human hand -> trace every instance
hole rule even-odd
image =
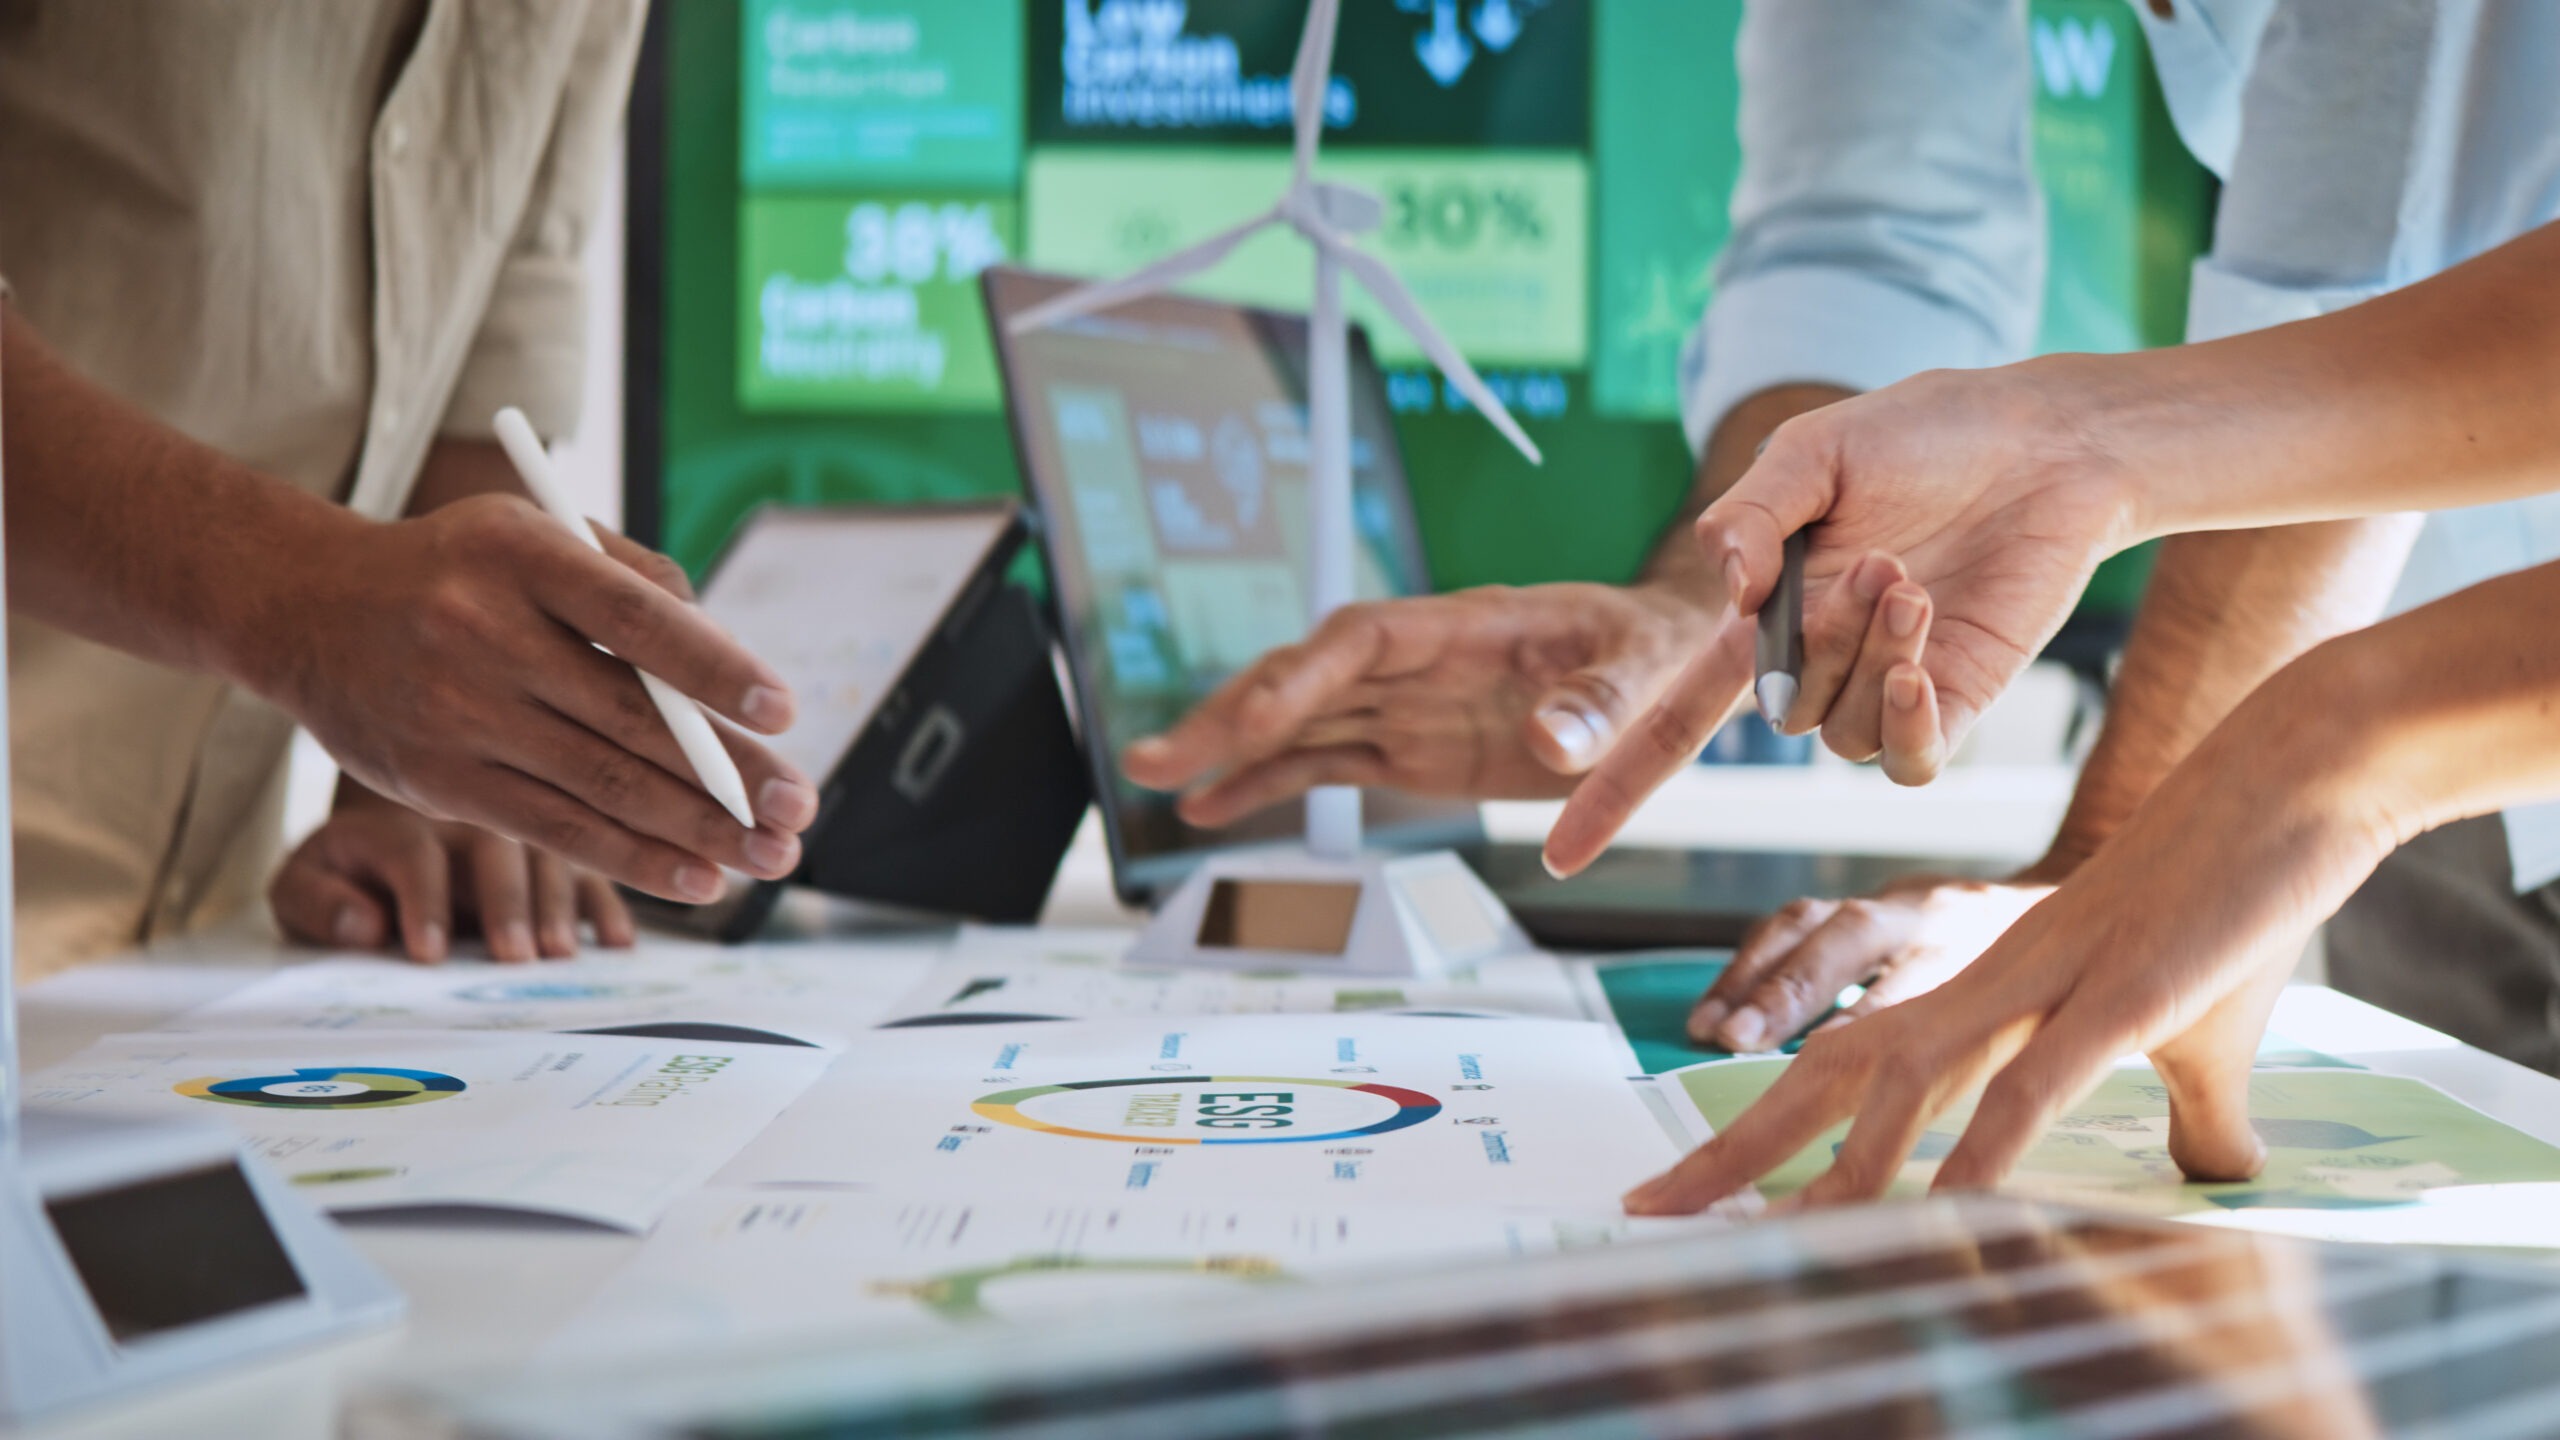
[[[742,773],[759,824],[745,830],[702,788],[631,667],[639,666],[751,729],[776,734],[791,723],[794,705],[781,679],[687,603],[682,573],[668,560],[605,531],[606,556],[588,550],[527,501],[482,495],[398,523],[364,526],[341,545],[285,568],[238,666],[255,687],[298,717],[360,783],[431,817],[480,825],[657,896],[700,903],[722,894],[721,865],[767,879],[789,875],[801,856],[797,834],[816,817],[816,788],[779,757],[716,721]]]
[[[1275,650],[1230,680],[1167,733],[1130,745],[1123,766],[1132,781],[1162,790],[1191,789],[1180,804],[1184,819],[1207,828],[1222,825],[1322,784],[1390,786],[1418,793],[1521,799],[1565,794],[1700,648],[1718,660],[1725,707],[1749,685],[1749,633],[1721,634],[1709,609],[1668,587],[1559,583],[1520,588],[1498,587],[1348,606],[1332,615],[1304,642]]]
[[[469,824],[434,821],[346,779],[330,818],[300,844],[279,869],[269,887],[270,908],[287,937],[301,943],[369,951],[397,941],[411,960],[433,964],[445,958],[451,938],[476,928],[496,961],[514,963],[576,955],[581,919],[593,924],[597,944],[626,949],[637,941],[631,913],[611,883],[550,854]]]
[[[1932,780],[1987,706],[2041,650],[2068,615],[2099,561],[2137,538],[2137,486],[2079,418],[2098,386],[2078,357],[2051,357],[1991,371],[1933,372],[1802,414],[1778,427],[1752,468],[1701,515],[1695,532],[1739,614],[1753,617],[1774,589],[1785,537],[1807,529],[1803,683],[1780,729],[1799,734],[1819,727],[1829,748],[1851,759],[1878,758],[1887,776],[1906,785]],[[1663,731],[1664,745],[1608,756],[1560,816],[1548,850],[1568,872],[1592,858],[1677,765],[1658,756],[1697,751],[1721,719],[1681,683],[1668,689],[1643,727]]]
[[[1859,999],[1823,1026],[1826,1030],[1934,989],[1959,972],[2025,912],[2052,891],[2054,882],[2041,865],[2004,882],[1925,874],[1900,877],[1873,895],[1843,900],[1800,898],[1754,925],[1687,1020],[1691,1040],[1742,1054],[1774,1048],[1818,1017],[1851,984],[1866,987]]]
[[[1883,1194],[1932,1118],[1980,1084],[1984,1092],[1961,1139],[1936,1172],[1936,1189],[1992,1187],[2058,1116],[2126,1053],[2147,1053],[2171,1098],[2171,1158],[2194,1180],[2241,1180],[2257,1173],[2265,1152],[2247,1117],[2247,1076],[2268,1013],[2311,929],[2342,902],[2398,840],[2388,797],[2335,785],[2320,768],[2347,750],[2352,722],[2335,705],[2286,706],[2290,686],[2271,683],[2220,728],[2092,859],[2025,915],[1973,965],[1934,991],[1810,1039],[1768,1094],[1678,1166],[1625,1197],[1631,1214],[1672,1214],[1699,1211],[1793,1157],[1830,1125],[1856,1117],[1832,1165],[1800,1194],[1805,1205],[1867,1200]]]

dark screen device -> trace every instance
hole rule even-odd
[[[1028,529],[1019,505],[1009,501],[905,507],[764,507],[751,515],[721,554],[701,592],[703,611],[784,676],[799,705],[793,730],[766,743],[808,775],[822,777],[820,814],[804,837],[804,860],[787,882],[763,881],[732,872],[723,898],[698,907],[634,896],[652,920],[736,942],[760,929],[786,883],[900,908],[1009,924],[1035,920],[1089,798],[1087,775],[1056,680],[1051,642],[1035,601],[1006,577]]]
[[[1152,904],[1212,850],[1297,836],[1302,810],[1283,805],[1216,831],[1189,825],[1170,797],[1122,777],[1116,757],[1129,742],[1164,729],[1267,650],[1305,635],[1305,320],[1302,316],[1175,295],[1154,295],[1048,329],[1012,336],[1007,321],[1077,282],[998,266],[981,276],[1026,490],[1041,519],[1040,535],[1119,895],[1130,904]],[[1917,868],[1967,869],[1908,857],[1618,847],[1571,881],[1548,876],[1533,845],[1487,842],[1474,803],[1371,789],[1364,798],[1370,844],[1391,849],[1455,848],[1493,887],[1533,939],[1556,949],[1609,949],[1732,944],[1757,917],[1796,896],[1853,896]],[[1365,599],[1428,593],[1429,578],[1382,378],[1364,329],[1350,333],[1351,421],[1359,591]]]

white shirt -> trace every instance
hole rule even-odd
[[[1785,0],[1748,6],[1738,43],[1743,161],[1714,297],[1681,357],[1684,425],[1698,447],[1735,402],[1777,383],[1814,381],[1870,390],[1921,370],[2006,364],[2029,353],[2043,287],[2045,224],[2028,149],[2036,56],[2023,0]],[[2189,148],[2225,181],[2212,252],[2195,265],[2187,336],[2199,341],[2325,313],[2426,277],[2560,216],[2560,3],[2538,0],[2176,0],[2168,20],[2135,3],[2172,117]],[[2515,568],[2560,558],[2560,500],[2539,499],[2431,517],[2395,605],[2402,608]],[[2560,878],[2560,803],[2507,812],[2514,883],[2522,891]]]

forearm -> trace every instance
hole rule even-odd
[[[2323,717],[2326,745],[2307,748],[2304,760],[2317,767],[2324,748],[2337,758],[2326,763],[2350,787],[2356,808],[2390,846],[2438,825],[2560,795],[2560,625],[2560,564],[2547,564],[2493,579],[2316,649],[2285,676],[2288,704]]]
[[[2058,881],[2114,833],[2171,770],[2261,683],[2318,643],[2371,623],[2382,611],[2418,530],[2417,518],[2397,515],[2367,520],[2180,535],[2164,543],[2112,689],[2106,718],[2048,855],[2029,873]]]
[[[2544,228],[2428,280],[2335,313],[2224,340],[2124,357],[2054,357],[2028,363],[2051,368],[2080,399],[2085,439],[2134,481],[2126,541],[2188,530],[2258,526],[2484,503],[2552,489],[2560,451],[2560,365],[2560,224]]]
[[[330,503],[259,473],[179,433],[79,375],[52,353],[14,310],[0,307],[0,472],[4,472],[9,607],[75,634],[165,664],[208,671],[254,687],[260,682],[253,641],[292,623],[271,583],[281,557],[319,552],[366,523]]]
[[[1679,510],[1664,528],[1640,575],[1640,583],[1666,586],[1691,595],[1719,594],[1721,578],[1713,575],[1691,532],[1699,514],[1747,471],[1762,441],[1787,419],[1849,397],[1854,392],[1829,384],[1800,383],[1775,386],[1758,392],[1735,404],[1711,432],[1695,469],[1692,487]]]

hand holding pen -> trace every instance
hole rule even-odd
[[[786,877],[800,861],[798,833],[815,819],[818,792],[804,775],[739,730],[711,727],[696,699],[747,732],[779,733],[793,722],[793,704],[785,682],[694,607],[673,563],[611,532],[571,533],[559,518],[510,495],[482,493],[388,525],[313,507],[314,523],[329,529],[301,549],[314,559],[287,584],[259,588],[249,629],[273,637],[238,678],[300,718],[347,772],[373,791],[431,817],[480,825],[652,895],[699,904],[725,893],[724,867],[766,879]],[[680,691],[676,713],[710,730],[727,766],[685,749],[640,673]],[[507,461],[491,445],[487,461],[502,475]],[[700,776],[729,792],[716,800]]]

